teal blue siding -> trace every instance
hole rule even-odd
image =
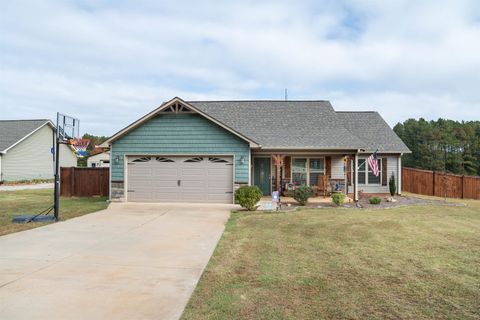
[[[163,114],[155,117],[113,143],[111,151],[113,160],[111,164],[112,176],[112,181],[124,181],[124,154],[212,154],[235,155],[235,183],[248,183],[249,157],[249,146],[247,142],[198,114]],[[245,158],[244,164],[240,164],[240,156]],[[119,157],[119,163],[115,164],[114,158]]]

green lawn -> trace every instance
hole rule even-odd
[[[38,223],[16,224],[11,223],[13,215],[38,213],[53,204],[53,190],[40,189],[36,190],[4,191],[0,192],[0,236],[7,234],[37,227],[46,223]],[[60,198],[60,219],[65,220],[85,214],[104,209],[108,206],[106,197],[92,197],[88,198]]]
[[[183,319],[420,319],[480,319],[480,201],[469,201],[467,207],[418,206],[384,210],[315,209],[289,213],[233,213],[220,242],[203,275],[183,315]]]

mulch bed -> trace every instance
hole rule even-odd
[[[443,200],[429,199],[415,197],[409,196],[396,196],[392,198],[397,201],[393,202],[388,202],[387,199],[391,196],[385,197],[381,197],[382,201],[380,204],[375,205],[369,204],[369,197],[363,197],[359,199],[358,205],[359,207],[369,209],[374,209],[376,208],[381,209],[385,209],[403,206],[416,205],[429,205],[452,206],[464,206],[464,204],[460,203],[447,202]]]
[[[397,201],[390,202],[386,199],[391,197],[384,196],[380,197],[382,200],[380,204],[374,205],[369,203],[369,197],[365,196],[361,197],[357,204],[353,202],[343,204],[338,208],[367,209],[386,209],[404,206],[417,205],[430,205],[453,206],[462,206],[466,205],[462,203],[448,202],[440,200],[420,198],[409,196],[398,196],[398,195],[392,198]],[[337,208],[333,203],[309,203],[305,206],[300,206],[295,202],[283,203],[282,201],[281,212],[285,212],[297,210],[299,208]]]

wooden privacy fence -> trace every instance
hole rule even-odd
[[[109,196],[109,168],[86,168],[66,167],[62,167],[60,173],[60,195],[65,197],[80,196]]]
[[[402,190],[418,194],[454,198],[476,199],[480,199],[480,176],[467,176],[417,169],[403,167],[402,170]]]

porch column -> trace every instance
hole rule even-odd
[[[354,201],[358,201],[359,200],[358,195],[358,153],[355,154],[354,167]]]
[[[276,168],[276,190],[280,192],[281,190],[280,179],[281,181],[281,166],[283,166],[285,155],[272,155],[273,161]]]

